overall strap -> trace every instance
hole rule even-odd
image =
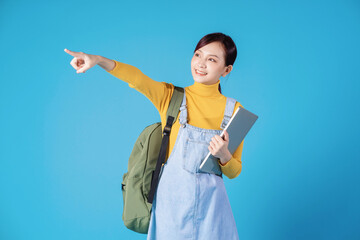
[[[187,123],[187,118],[188,114],[187,111],[186,98],[185,91],[184,93],[181,106],[180,109],[180,113],[179,122],[181,125],[185,125],[183,124]]]
[[[236,102],[237,101],[233,98],[227,97],[226,100],[226,106],[225,108],[223,120],[220,127],[222,129],[224,129],[228,123],[231,118],[233,114]]]

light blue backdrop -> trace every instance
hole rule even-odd
[[[1,0],[0,5],[0,145],[0,240],[51,239],[145,239],[147,235],[139,235],[125,228],[121,219],[122,209],[121,178],[127,167],[127,161],[135,141],[144,127],[160,120],[157,110],[147,98],[97,65],[84,74],[78,74],[69,64],[72,57],[64,52],[64,48],[103,56],[136,66],[154,80],[170,82],[183,87],[193,84],[190,68],[190,61],[197,42],[206,34],[219,31],[231,36],[237,45],[238,55],[230,76],[221,80],[223,94],[234,98],[260,117],[246,138],[242,157],[243,169],[238,178],[231,180],[224,178],[241,239],[250,240],[313,239],[360,239],[359,183],[360,157],[359,149],[360,11],[359,1],[344,0],[332,1],[188,1],[60,1],[17,1]]]

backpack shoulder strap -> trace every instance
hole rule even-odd
[[[161,168],[163,163],[165,162],[166,152],[168,145],[169,137],[172,126],[175,121],[176,121],[180,108],[184,94],[184,88],[179,87],[175,86],[174,92],[170,101],[167,113],[167,120],[166,125],[164,128],[162,140],[160,150],[155,169],[152,176],[151,187],[148,196],[147,202],[152,203],[158,184]]]
[[[173,123],[176,121],[183,98],[184,92],[184,88],[176,86],[175,86],[174,90],[167,112],[166,119],[168,119],[168,116],[172,116],[174,119],[173,118]]]

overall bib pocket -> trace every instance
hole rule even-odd
[[[209,147],[210,143],[204,141],[200,141],[193,139],[188,138],[186,141],[184,149],[182,165],[183,165],[183,169],[191,173],[195,173],[199,172],[199,167],[201,163],[209,152],[208,145]]]

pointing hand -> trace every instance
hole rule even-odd
[[[87,53],[81,52],[77,52],[71,51],[67,49],[64,49],[64,51],[74,57],[71,61],[70,63],[78,73],[84,73],[89,69],[96,65],[98,62],[98,60],[97,55],[85,54]]]

